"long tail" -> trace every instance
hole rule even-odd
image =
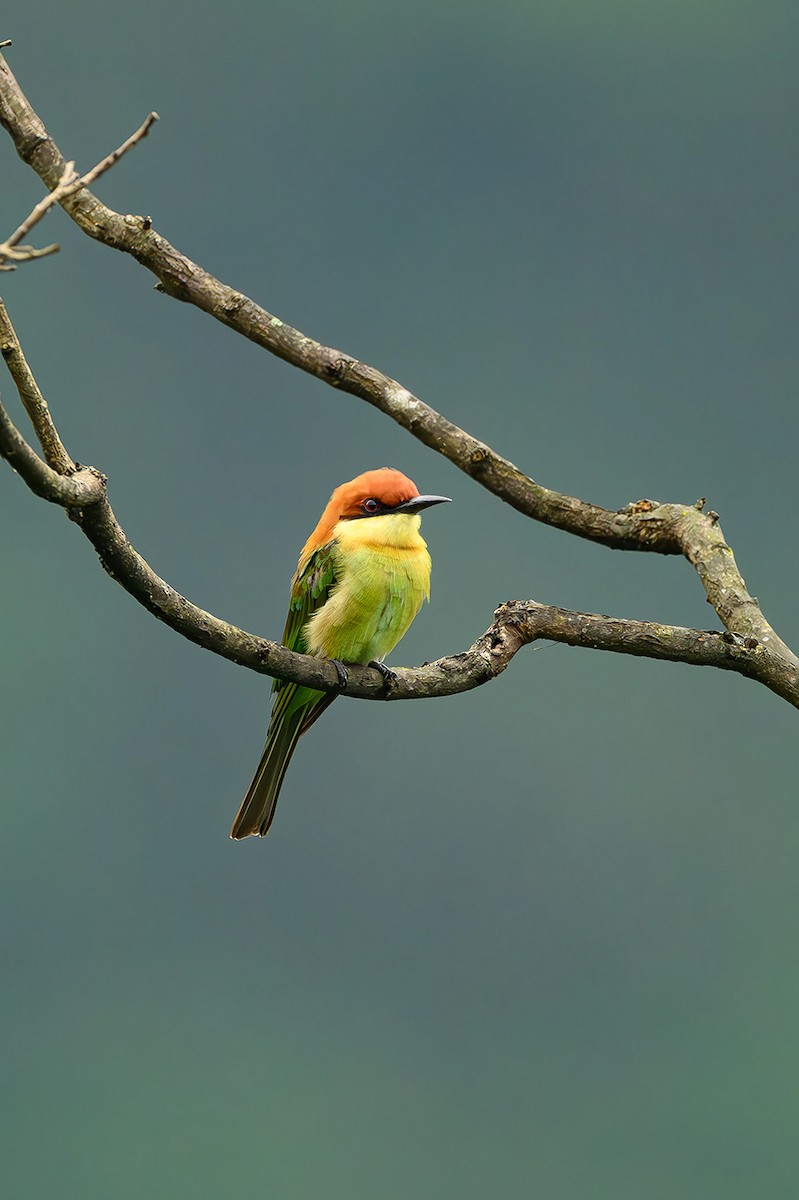
[[[288,684],[278,695],[270,722],[264,749],[258,768],[231,828],[230,837],[237,840],[252,835],[265,836],[271,826],[285,774],[299,738],[335,698],[335,694],[325,694]]]

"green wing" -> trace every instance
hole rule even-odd
[[[310,616],[325,604],[332,588],[336,582],[334,548],[336,544],[332,541],[314,552],[302,569],[298,570],[292,582],[289,610],[282,641],[283,645],[299,653],[307,653],[303,630]],[[286,681],[277,679],[273,682],[273,691],[280,692],[286,685]]]
[[[231,830],[231,837],[239,838],[254,834],[266,835],[271,824],[284,776],[299,737],[307,730],[335,698],[335,693],[325,693],[282,680],[275,680],[273,690],[276,694],[261,761]],[[306,564],[297,572],[292,583],[289,611],[282,644],[291,649],[303,653],[308,652],[302,632],[310,616],[326,603],[330,591],[336,582],[333,541],[313,553]]]
[[[300,653],[308,653],[303,631],[310,616],[325,604],[336,582],[335,565],[335,542],[331,541],[314,552],[302,569],[298,569],[292,582],[289,610],[282,644]],[[271,689],[276,695],[270,720],[268,735],[274,730],[279,729],[286,717],[300,709],[304,710],[300,734],[307,730],[335,698],[335,693],[322,693],[276,678]]]

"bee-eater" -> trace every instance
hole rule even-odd
[[[421,509],[450,500],[446,497],[420,494],[413,481],[395,469],[383,468],[364,473],[335,489],[319,521],[302,550],[293,582],[283,645],[295,651],[335,660],[343,684],[346,680],[345,662],[375,665],[388,675],[382,659],[399,643],[429,595],[431,559],[419,531]],[[326,693],[286,681],[274,680],[275,699],[260,764],[230,831],[233,839],[266,834],[272,822],[281,785],[299,737],[305,733],[335,698],[335,693]]]

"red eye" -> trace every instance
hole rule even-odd
[[[378,500],[370,498],[363,501],[362,507],[366,512],[371,514],[377,512],[380,506]]]

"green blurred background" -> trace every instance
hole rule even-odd
[[[498,683],[446,701],[387,705],[340,701],[300,747],[269,840],[231,844],[227,830],[261,752],[269,686],[164,629],[105,577],[78,530],[2,468],[2,837],[4,1194],[19,1200],[167,1197],[350,1200],[354,1197],[734,1198],[796,1195],[799,974],[795,714],[768,692],[734,676],[557,647],[521,654]],[[186,253],[302,330],[379,366],[548,485],[615,508],[641,496],[690,502],[707,495],[771,621],[796,645],[797,237],[796,0],[588,0],[404,3],[46,3],[2,6],[9,62],[65,154],[86,169],[157,108],[162,123],[97,189],[118,210],[147,214]],[[367,406],[294,371],[192,309],[160,297],[139,265],[89,241],[58,212],[35,235],[62,243],[62,254],[1,278],[4,296],[72,455],[107,472],[115,510],[135,545],[174,586],[211,611],[267,636],[280,636],[296,555],[333,486],[365,468],[391,463],[455,503],[423,519],[434,562],[433,599],[393,659],[407,666],[467,647],[508,597],[706,627],[716,621],[686,563],[605,550],[527,522]],[[2,135],[2,234],[11,231],[42,193]]]

